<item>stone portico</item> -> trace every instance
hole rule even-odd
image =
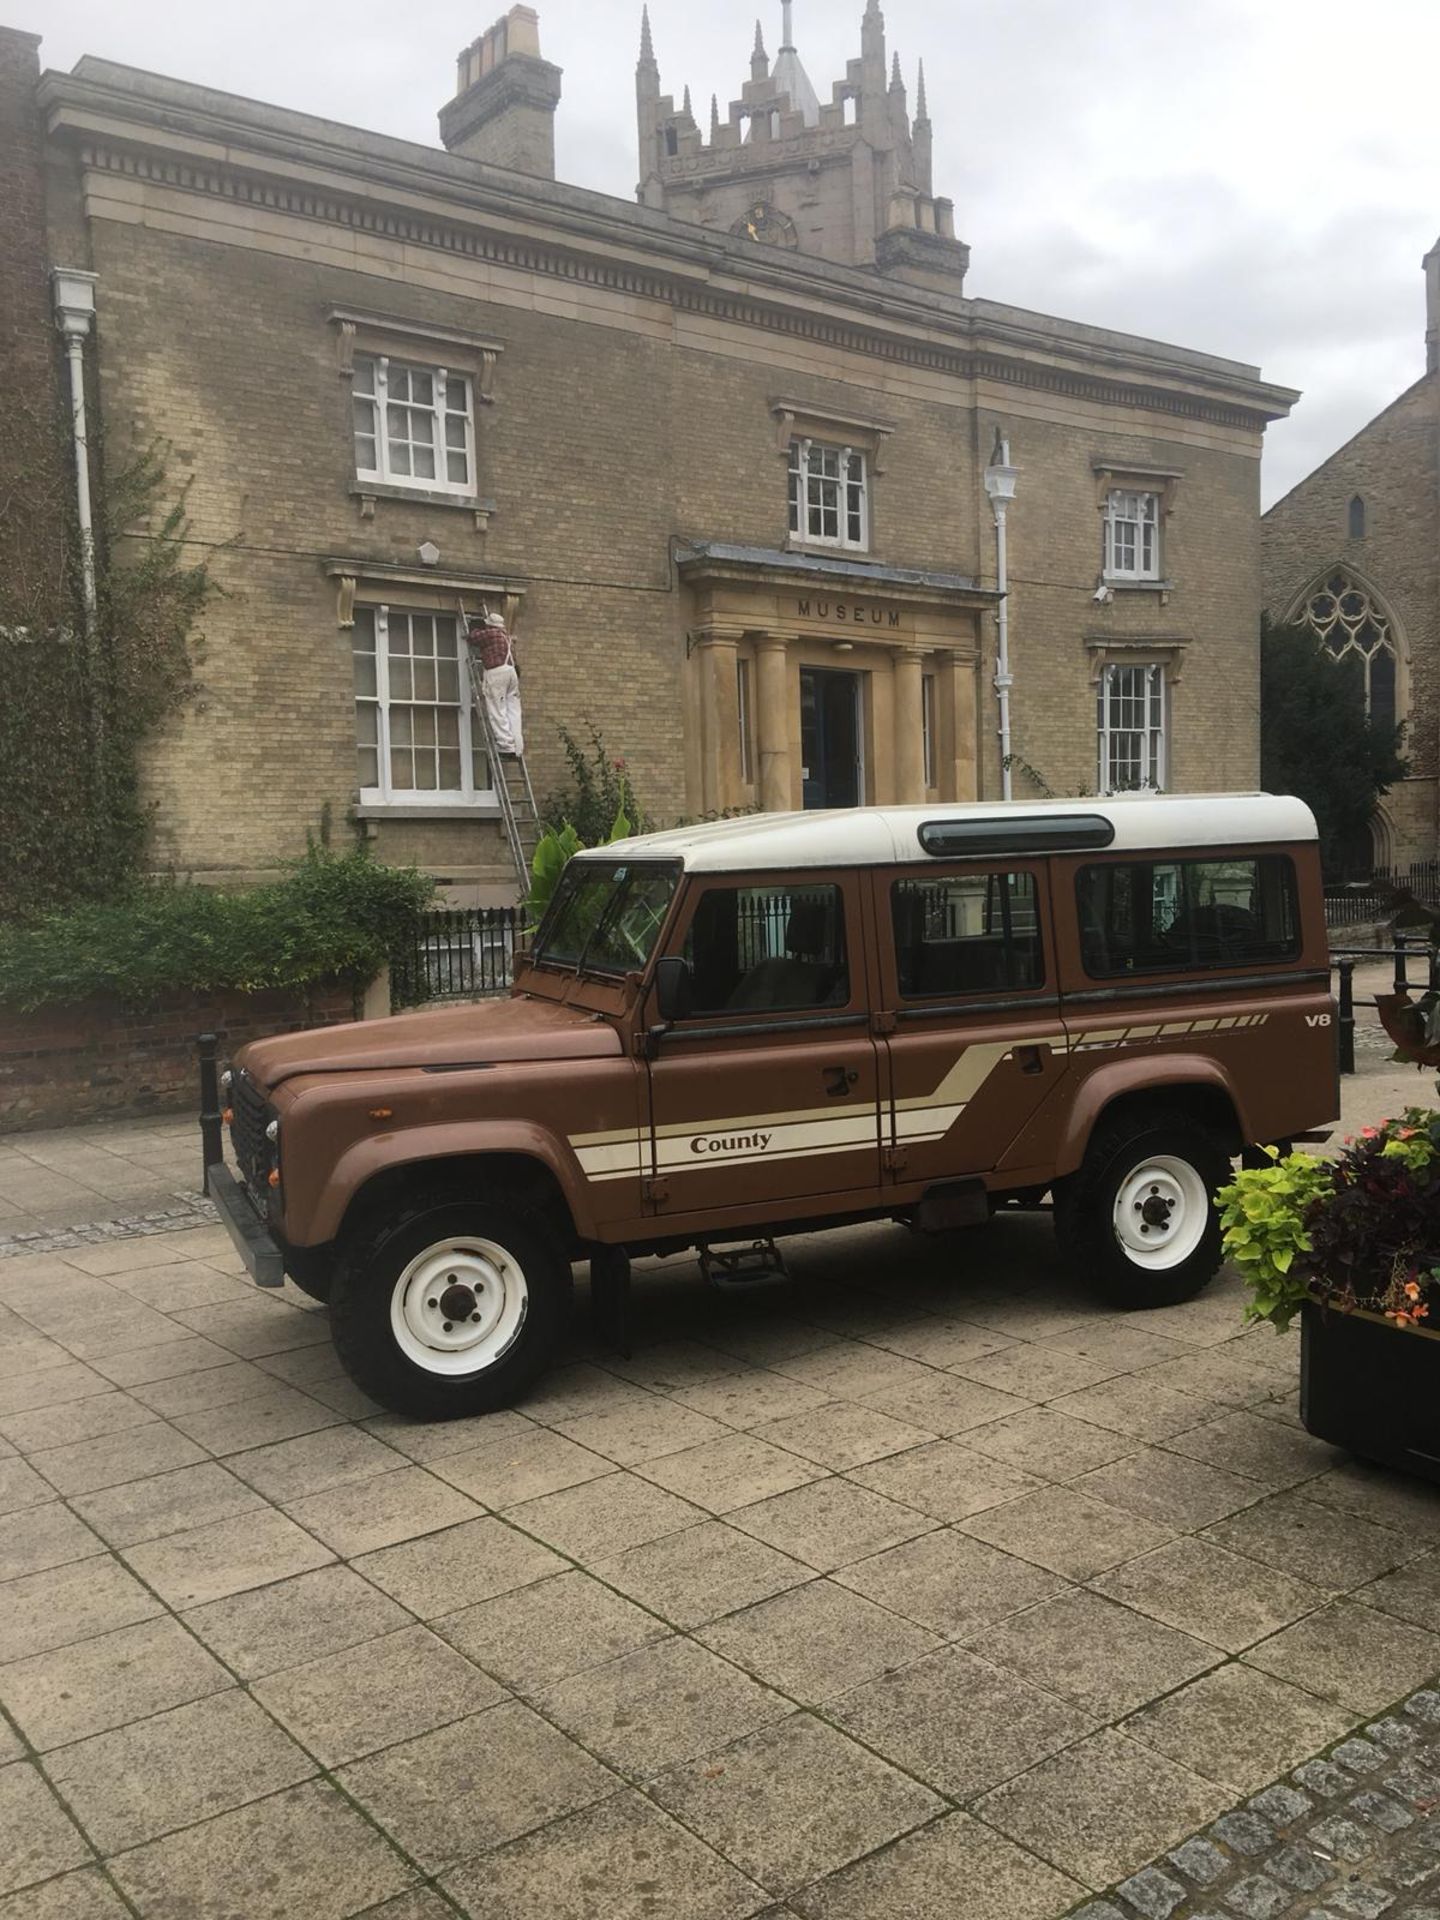
[[[858,799],[871,805],[978,798],[976,751],[978,669],[982,651],[979,620],[999,597],[962,575],[867,565],[763,549],[699,542],[679,550],[678,567],[690,616],[686,689],[687,803],[702,814],[757,806],[763,811],[795,810],[806,804],[807,764],[803,688],[807,674],[851,676],[857,705]]]

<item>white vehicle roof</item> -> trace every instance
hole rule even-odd
[[[1030,852],[1045,854],[1043,821],[1056,822],[1056,851],[1065,850],[1063,827],[1080,819],[1109,821],[1115,831],[1105,853],[1316,841],[1317,829],[1311,810],[1298,798],[1248,793],[1191,795],[1140,794],[1035,802],[863,808],[741,816],[635,837],[576,856],[582,859],[670,859],[697,873],[907,864],[930,857],[920,840],[920,828],[954,822],[981,828],[992,822],[997,834],[1023,825],[1039,835]],[[998,856],[979,843],[970,855],[957,851],[940,857],[1024,857],[1017,852]]]

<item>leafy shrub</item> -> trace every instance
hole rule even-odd
[[[1308,1298],[1381,1313],[1405,1327],[1421,1324],[1440,1301],[1440,1112],[1413,1108],[1379,1127],[1367,1127],[1332,1164],[1305,1155],[1273,1156],[1270,1166],[1244,1170],[1218,1195],[1226,1252],[1239,1268],[1251,1292],[1246,1318],[1270,1320],[1282,1330]]]
[[[336,856],[314,847],[280,882],[232,893],[195,885],[162,884],[143,887],[114,902],[83,903],[24,925],[0,926],[0,1005],[21,1011],[106,993],[140,1005],[174,990],[301,988],[329,979],[369,980],[379,971],[433,894],[433,881],[416,871],[380,866],[362,850]]]
[[[559,831],[549,830],[542,835],[532,861],[532,885],[526,905],[533,926],[538,926],[554,895],[569,860],[585,845],[574,827],[567,823]],[[607,833],[595,845],[608,845],[630,837],[635,829],[623,810],[616,813]]]
[[[1251,1292],[1245,1318],[1270,1320],[1283,1329],[1309,1296],[1303,1260],[1312,1246],[1305,1227],[1311,1206],[1330,1188],[1329,1168],[1311,1155],[1295,1154],[1282,1158],[1272,1148],[1270,1165],[1242,1170],[1231,1184],[1217,1192],[1225,1249]]]
[[[551,794],[540,806],[541,826],[559,835],[566,826],[573,827],[583,847],[606,844],[612,836],[612,825],[620,815],[632,824],[630,830],[639,834],[650,831],[653,824],[639,806],[630,783],[625,757],[611,755],[598,728],[591,726],[588,752],[564,726],[558,729],[570,773],[570,783]]]

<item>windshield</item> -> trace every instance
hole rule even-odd
[[[533,956],[535,963],[608,973],[622,973],[645,968],[667,914],[679,875],[674,867],[577,861],[569,865],[538,934]]]

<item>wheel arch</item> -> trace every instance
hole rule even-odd
[[[446,1200],[502,1197],[505,1202],[539,1216],[571,1256],[584,1238],[559,1176],[546,1161],[533,1153],[479,1150],[444,1153],[381,1166],[353,1190],[335,1229],[337,1242],[365,1233],[376,1221],[403,1208],[406,1203],[423,1194]]]
[[[1229,1075],[1217,1061],[1200,1056],[1170,1057],[1161,1062],[1123,1062],[1097,1070],[1080,1085],[1070,1108],[1054,1166],[1057,1179],[1079,1170],[1096,1128],[1131,1113],[1139,1114],[1147,1108],[1185,1114],[1217,1134],[1233,1157],[1250,1139],[1240,1095]]]

